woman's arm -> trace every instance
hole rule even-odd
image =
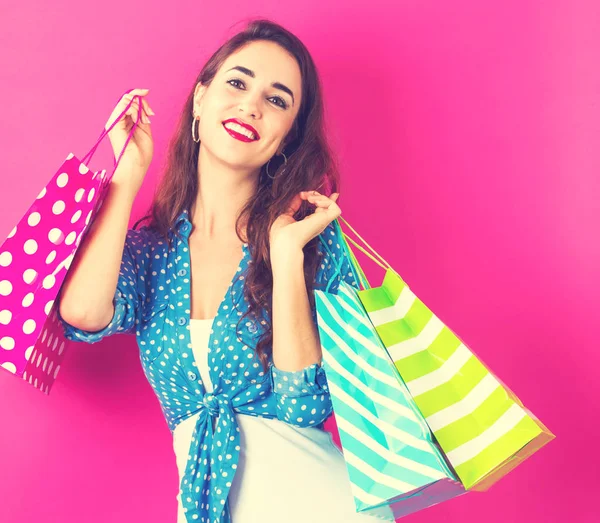
[[[303,273],[299,266],[304,255],[294,255],[292,251],[282,251],[280,256],[276,250],[272,261],[273,273],[273,364],[270,368],[270,383],[277,400],[277,415],[279,419],[300,427],[319,426],[330,416],[333,410],[325,369],[321,366],[322,354],[318,332],[317,311],[310,309]],[[321,241],[328,244],[333,257],[318,250],[321,260],[314,284],[315,289],[325,289],[330,286],[330,292],[336,293],[339,285],[343,281],[359,289],[358,283],[354,278],[350,260],[342,247],[342,239],[337,236],[335,226],[331,224],[323,231]],[[286,258],[285,252],[290,252],[290,257]]]
[[[270,369],[272,390],[277,399],[277,415],[279,419],[296,426],[303,427],[320,426],[331,414],[333,409],[324,370],[321,366],[322,354],[317,326],[308,299],[303,268],[304,256],[302,252],[289,251],[280,257],[272,255],[273,281],[273,364]]]
[[[302,250],[288,250],[284,252],[276,253],[271,253],[272,270],[273,274],[272,312],[273,332],[273,364],[280,371],[300,371],[314,363],[320,364],[322,356],[317,328],[313,320],[305,283],[304,270],[304,254]]]
[[[96,331],[106,326],[111,320],[115,312],[113,301],[119,277],[129,219],[136,193],[132,186],[111,182],[106,197],[85,238],[78,250],[60,291],[59,315],[66,323],[88,331]],[[120,163],[117,169],[129,168],[125,164]]]

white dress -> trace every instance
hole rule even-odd
[[[343,454],[333,442],[331,434],[315,427],[299,428],[280,420],[235,413],[240,430],[240,449],[239,461],[229,495],[232,523],[373,523],[383,521],[394,521],[390,508],[384,507],[369,515],[357,513],[355,507]],[[197,320],[192,319],[190,324],[193,353],[207,392],[213,391],[208,371],[208,345],[213,319]],[[184,473],[194,427],[199,413],[186,419],[174,429],[173,441],[180,481]],[[177,523],[186,523],[179,493]]]

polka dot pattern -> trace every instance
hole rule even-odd
[[[64,338],[62,324],[58,321],[54,303],[83,234],[106,194],[105,188],[108,180],[104,171],[93,173],[71,153],[42,190],[0,247],[0,367],[20,377],[48,395],[55,380],[63,358],[67,342]]]
[[[333,411],[324,369],[317,363],[295,372],[276,369],[271,360],[266,374],[253,349],[267,326],[264,316],[259,319],[241,318],[249,306],[243,294],[246,270],[252,262],[248,245],[243,244],[243,256],[212,323],[208,352],[208,369],[213,391],[207,393],[193,354],[190,329],[190,275],[189,234],[192,228],[187,211],[183,211],[174,225],[181,238],[172,233],[170,246],[148,227],[128,231],[114,300],[115,313],[107,328],[97,332],[88,332],[77,329],[62,320],[67,339],[95,343],[107,336],[119,333],[135,333],[144,372],[157,397],[169,428],[173,432],[179,423],[193,415],[199,414],[193,433],[187,462],[180,486],[181,499],[187,522],[222,523],[230,521],[227,498],[237,466],[240,450],[240,433],[235,414],[276,418],[299,427],[320,427]],[[328,242],[330,253],[326,255],[319,251],[322,262],[314,283],[316,289],[329,285],[333,293],[343,274],[351,277],[349,261],[345,259],[331,224],[321,235]],[[316,324],[316,309],[312,317]]]

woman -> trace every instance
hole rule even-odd
[[[259,523],[284,522],[343,523],[394,519],[387,507],[369,515],[356,513],[343,457],[322,425],[333,412],[318,337],[313,289],[327,287],[334,293],[342,278],[357,285],[332,223],[340,214],[336,191],[329,197],[316,191],[327,185],[337,191],[337,170],[324,136],[322,99],[316,69],[308,51],[297,38],[278,25],[260,19],[226,42],[205,64],[186,103],[179,127],[170,148],[167,168],[151,207],[150,225],[126,230],[132,204],[151,162],[153,147],[146,89],[137,89],[122,98],[109,120],[111,124],[135,95],[136,100],[109,136],[116,155],[120,153],[140,109],[143,115],[113,177],[107,198],[80,249],[62,289],[59,312],[69,339],[92,343],[114,333],[135,332],[144,371],[157,396],[172,434],[179,473],[178,522]]]

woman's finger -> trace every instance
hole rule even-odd
[[[301,193],[300,194],[307,198],[323,198],[330,199],[334,197],[335,195],[335,198],[339,197],[339,193],[334,193],[329,197],[326,196],[322,194],[317,191],[301,191]]]
[[[146,99],[142,97],[142,101],[146,114],[151,115],[155,115],[154,111],[151,109]]]
[[[128,100],[134,96],[138,96],[142,99],[142,103],[144,107],[146,113],[150,115],[155,115],[154,111],[150,107],[147,101],[144,97],[149,93],[149,89],[135,89],[123,96]]]
[[[142,117],[142,121],[146,123],[150,123],[150,120],[143,115],[155,115],[154,111],[150,107],[146,99],[143,97],[136,95],[132,92],[124,95],[123,99],[128,103],[135,95],[135,98],[131,106],[135,106],[135,108],[139,110],[139,104],[138,100],[141,99],[143,109],[144,109]]]
[[[333,207],[337,207],[336,200],[337,196],[335,200],[323,195],[316,196],[309,194],[306,198],[308,201],[319,208],[328,209]]]
[[[149,93],[149,89],[145,89],[137,88],[139,89],[134,89],[132,90],[124,96],[133,95],[146,95]]]
[[[139,109],[139,104],[137,96],[132,102],[129,108],[125,114],[129,114],[134,121],[137,120]],[[143,113],[146,111],[143,111],[141,117],[141,122],[149,124],[150,122],[149,118]],[[124,96],[124,100],[128,103],[133,96],[128,94]],[[142,98],[142,104],[144,101]]]

